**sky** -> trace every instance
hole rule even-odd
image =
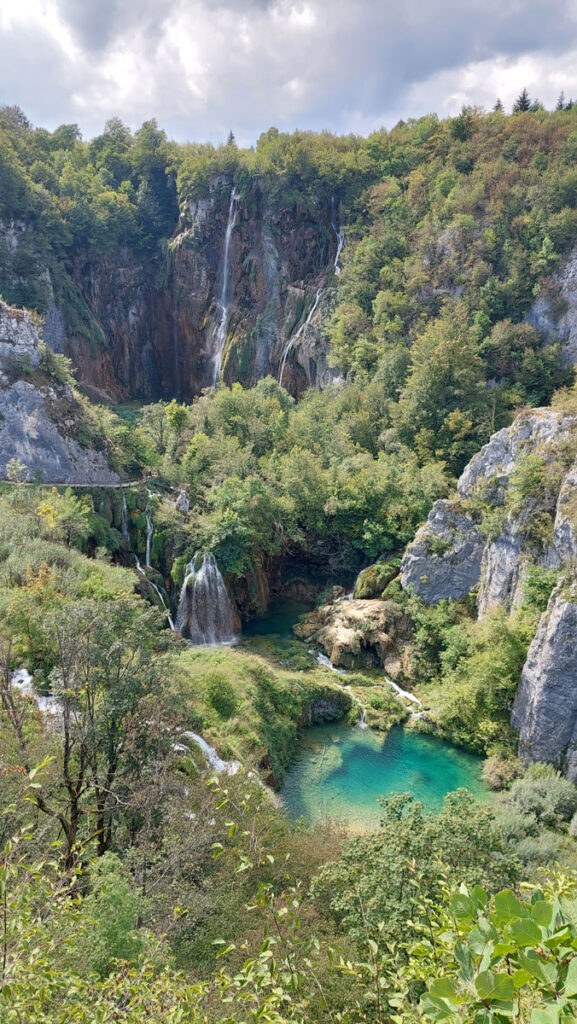
[[[491,108],[499,96],[507,110],[524,86],[548,107],[553,107],[560,92],[577,99],[577,0],[316,0],[0,0],[0,105],[19,105],[33,124],[52,130],[61,123],[78,123],[85,139],[99,133],[108,119],[117,116],[134,129],[153,116],[172,139],[223,142],[231,129],[240,145],[250,145],[272,124],[282,130],[306,129],[365,134],[382,126],[390,129],[400,118],[417,117],[435,111],[441,116],[455,115],[465,103]]]

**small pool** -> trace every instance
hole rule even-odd
[[[481,779],[481,759],[431,737],[395,726],[384,738],[376,732],[336,723],[306,729],[286,779],[281,795],[288,812],[294,819],[303,817],[311,824],[330,819],[344,822],[356,829],[370,829],[378,826],[380,817],[379,799],[395,792],[410,792],[429,809],[439,809],[447,792],[463,787],[480,797],[486,797],[487,790]]]
[[[311,604],[287,599],[276,599],[270,602],[266,615],[243,624],[242,629],[242,636],[247,637],[275,635],[285,638],[294,638],[293,627],[299,620],[300,616],[311,610]]]

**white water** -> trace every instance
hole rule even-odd
[[[158,596],[163,608],[167,614],[168,622],[171,630],[175,632],[175,625],[170,613],[169,608],[164,595],[160,589],[153,580],[149,579],[136,554],[134,556],[137,571],[141,574],[148,584],[151,586]]]
[[[234,630],[234,615],[231,603],[214,555],[210,552],[198,551],[188,565],[180,596],[176,620],[176,630],[194,646],[215,646],[236,643],[236,638]]]
[[[357,696],[353,694],[349,685],[335,684],[338,688],[346,692],[357,705],[359,709],[359,719],[356,725],[359,729],[367,729],[368,727],[366,722],[365,707]],[[318,665],[328,668],[331,671],[340,675],[347,675],[346,670],[335,667],[327,656],[321,652],[317,652],[309,650],[310,654],[316,654],[316,660]]]
[[[279,375],[279,382],[281,384],[288,356],[295,346],[299,338],[306,330],[310,323],[318,305],[323,290],[319,288],[316,293],[314,302],[304,322],[298,330],[287,342],[282,356]]]
[[[213,359],[213,383],[215,387],[221,377],[222,362],[226,338],[226,334],[229,312],[229,281],[230,277],[229,256],[230,241],[236,222],[238,192],[234,186],[231,191],[227,225],[225,235],[223,254],[222,279],[219,306],[219,321],[216,327],[216,347]]]
[[[26,668],[22,668],[12,673],[11,678],[12,685],[18,688],[23,696],[33,699],[36,703],[41,713],[47,716],[55,716],[62,713],[62,707],[59,701],[55,697],[39,695],[33,683],[33,678]]]
[[[209,766],[214,769],[217,773],[223,773],[229,775],[235,775],[241,767],[241,763],[235,760],[229,761],[222,760],[214,747],[207,743],[202,736],[190,731],[183,733],[183,737],[194,741],[201,750]]]
[[[125,496],[123,494],[122,501],[122,523],[121,530],[123,539],[130,545],[129,521],[128,518],[128,510]]]
[[[421,708],[423,707],[422,702],[412,693],[403,689],[385,674],[384,676],[385,682],[389,684],[394,689],[398,696],[405,699]]]
[[[320,652],[311,651],[308,653],[315,654],[316,652],[316,660],[318,665],[325,667],[334,672],[342,675],[346,673],[344,669],[338,668],[334,666],[328,656]]]
[[[336,204],[333,196],[331,199],[331,226],[337,238],[337,247],[334,262],[334,271],[337,276],[340,275],[341,271],[339,260],[344,243],[344,233],[337,227]]]
[[[148,490],[148,499],[145,511],[147,530],[145,562],[147,566],[151,566],[151,545],[154,533],[154,526],[151,507],[151,498],[153,497],[152,493]]]

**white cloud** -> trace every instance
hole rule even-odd
[[[575,0],[560,0],[553,6],[546,0],[464,0],[458,5],[452,0],[251,0],[81,0],[3,0],[0,9],[0,102],[19,103],[33,121],[51,128],[64,121],[78,121],[87,137],[101,130],[105,120],[116,115],[134,127],[154,115],[174,137],[223,140],[231,127],[242,144],[250,143],[271,124],[287,131],[296,127],[362,132],[435,109],[440,115],[456,113],[464,103],[492,106],[497,96],[508,106],[524,85],[550,107],[561,90],[577,96],[577,32]]]

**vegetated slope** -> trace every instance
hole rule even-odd
[[[74,126],[62,126],[53,133],[31,128],[21,113],[6,107],[2,113],[2,238],[0,290],[9,301],[48,313],[47,342],[72,354],[83,381],[117,395],[189,398],[213,382],[215,347],[222,327],[224,380],[251,383],[270,372],[278,375],[288,342],[295,338],[321,294],[311,325],[298,336],[289,354],[284,381],[294,393],[331,379],[326,353],[338,372],[367,380],[377,375],[392,398],[403,388],[398,425],[404,437],[427,453],[457,458],[472,453],[484,430],[489,433],[519,401],[545,402],[564,376],[557,349],[543,346],[536,332],[522,322],[535,299],[548,304],[547,328],[562,309],[552,275],[568,256],[577,238],[574,110],[484,114],[472,109],[444,122],[431,115],[364,138],[267,131],[253,150],[169,143],[154,122],[146,122],[134,136],[116,119],[91,143],[82,143]],[[224,240],[234,204],[225,287],[226,318],[223,329]],[[485,380],[496,382],[490,404],[479,397]],[[334,263],[341,226],[346,234],[337,275]],[[443,354],[452,374],[443,373]]]

